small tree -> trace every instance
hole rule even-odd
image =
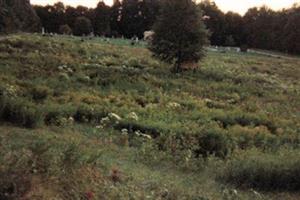
[[[182,63],[197,62],[205,56],[204,46],[207,42],[208,33],[202,20],[202,14],[197,5],[191,0],[165,0],[162,2],[161,13],[153,27],[154,33],[153,40],[149,48],[154,54],[154,56],[168,63],[174,64],[174,72],[180,72],[182,69]]]
[[[71,35],[72,34],[72,30],[69,25],[65,24],[66,25],[61,25],[59,28],[59,32],[62,34],[67,35]]]
[[[227,46],[232,47],[236,45],[236,43],[232,35],[230,35],[226,37],[225,46]]]
[[[105,35],[110,34],[110,7],[106,5],[103,1],[100,1],[97,6],[94,12],[95,12],[95,15],[93,21],[94,31],[96,35],[101,35],[101,36]]]
[[[86,35],[90,34],[93,30],[92,24],[90,19],[89,19],[85,17],[77,17],[74,26],[74,34],[79,36]]]

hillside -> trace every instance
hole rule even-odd
[[[132,47],[129,41],[123,40],[83,39],[75,37],[43,37],[39,35],[21,34],[0,39],[0,200],[17,199],[130,199],[207,200],[230,199],[300,199],[300,177],[300,59],[293,57],[274,57],[250,53],[246,54],[233,52],[209,52],[198,71],[179,74],[170,73],[170,66],[153,59],[143,43]]]

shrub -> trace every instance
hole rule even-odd
[[[2,171],[1,169],[0,174],[0,198],[1,200],[5,200],[22,199],[23,196],[30,190],[31,186],[31,182],[29,172],[28,172],[24,170],[12,170]]]
[[[127,67],[130,67],[143,69],[145,66],[143,66],[139,60],[135,58],[130,58],[130,59],[125,62],[127,63],[125,63]]]
[[[62,34],[67,35],[71,35],[72,34],[72,30],[68,24],[64,24],[66,25],[61,25],[59,28],[59,32]]]
[[[239,125],[235,125],[229,129],[231,135],[234,139],[235,142],[239,148],[244,149],[255,147],[263,149],[277,149],[280,145],[278,136],[276,136],[270,133],[268,129],[264,126],[256,127],[255,128],[249,127],[244,127]]]
[[[79,122],[100,122],[101,119],[107,116],[107,112],[102,108],[98,106],[93,106],[86,104],[83,104],[79,105],[76,112],[74,116],[75,120]]]
[[[92,24],[90,20],[91,19],[89,19],[85,17],[78,17],[77,19],[76,17],[74,28],[74,34],[79,36],[86,35],[90,34],[93,30]]]
[[[173,153],[184,151],[191,151],[192,157],[197,158],[201,157],[206,158],[210,156],[215,156],[220,158],[224,158],[228,156],[234,149],[235,145],[231,137],[229,137],[228,133],[220,129],[210,128],[206,130],[202,130],[197,133],[192,133],[178,132],[174,135],[163,135],[156,140],[160,150],[169,151]]]
[[[46,99],[49,95],[51,95],[52,92],[51,89],[45,86],[38,86],[34,88],[31,91],[32,98],[36,101],[42,101]]]
[[[61,105],[63,106],[55,105],[49,105],[45,110],[46,114],[45,115],[45,124],[48,125],[54,125],[59,126],[69,124],[73,122],[73,117],[76,112],[76,108],[74,106],[70,105]]]
[[[195,152],[197,156],[201,155],[205,157],[206,157],[210,155],[214,155],[218,157],[225,158],[230,152],[233,148],[233,144],[231,140],[227,134],[221,131],[212,129],[210,130],[205,131],[207,132],[201,133],[198,137],[198,148]]]
[[[32,103],[22,99],[17,99],[9,98],[11,99],[1,100],[5,103],[1,110],[2,110],[1,117],[4,121],[6,121],[22,126],[29,128],[34,128],[41,124],[43,121],[43,113],[36,107]]]
[[[248,52],[248,46],[246,45],[241,45],[240,47],[240,51],[246,53]]]
[[[224,128],[228,128],[228,126],[238,125],[245,126],[266,126],[269,130],[271,133],[275,133],[277,128],[277,126],[271,121],[266,118],[266,117],[258,115],[243,113],[237,112],[233,112],[235,113],[222,114],[214,117],[213,120],[221,122]]]
[[[239,156],[231,160],[223,172],[219,177],[219,179],[226,182],[238,187],[243,187],[256,188],[262,190],[289,190],[294,191],[300,189],[300,158],[299,151],[295,150],[282,150],[273,154],[267,154],[259,152],[256,150],[251,150],[253,151],[243,153]]]

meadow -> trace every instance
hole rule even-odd
[[[55,199],[59,200],[76,199],[117,199],[219,200],[276,199],[295,200],[300,198],[300,58],[286,56],[278,57],[248,53],[208,51],[205,59],[199,63],[199,70],[175,74],[170,72],[170,66],[153,58],[144,43],[132,46],[129,41],[118,39],[105,40],[100,38],[88,38],[56,36],[52,37],[32,34],[17,34],[0,39],[0,200],[19,199]]]

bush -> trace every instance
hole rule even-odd
[[[34,128],[41,124],[43,121],[43,113],[37,108],[32,103],[22,99],[18,99],[8,98],[4,96],[1,97],[0,118],[3,120],[15,124],[29,128]]]
[[[256,127],[255,128],[249,127],[245,127],[238,125],[233,125],[229,130],[230,134],[234,139],[235,142],[240,149],[244,149],[256,147],[256,148],[267,149],[277,149],[280,145],[280,138],[270,133],[268,129],[264,126]]]
[[[300,189],[300,156],[299,151],[293,150],[281,150],[281,152],[272,154],[265,154],[257,151],[257,150],[253,150],[249,152],[246,152],[235,158],[230,161],[223,172],[219,177],[219,179],[226,182],[238,187],[243,187],[256,188],[262,190],[286,190],[295,191]]]
[[[85,17],[78,17],[75,22],[74,29],[74,34],[79,36],[86,35],[90,34],[93,30],[92,24],[90,20],[91,19],[89,19]]]
[[[233,144],[231,140],[227,134],[223,132],[216,130],[211,129],[213,130],[208,130],[204,133],[200,134],[198,137],[198,149],[195,150],[196,156],[202,155],[202,156],[206,157],[210,155],[213,155],[219,157],[224,158],[231,152],[233,148]]]
[[[87,104],[83,104],[79,105],[76,112],[74,116],[75,120],[79,122],[100,122],[101,119],[107,116],[107,112],[102,108],[98,106],[91,106]]]
[[[56,105],[51,105],[46,108],[45,123],[47,125],[54,125],[59,126],[73,123],[73,117],[76,112],[76,108],[74,106],[68,105],[64,105],[60,106]]]
[[[22,199],[23,196],[30,190],[31,186],[29,172],[24,170],[23,171],[19,170],[13,171],[15,170],[11,170],[3,171],[1,169],[0,174],[0,198],[1,200],[5,200]]]
[[[246,53],[248,52],[248,46],[246,45],[241,45],[240,47],[240,51]]]
[[[31,91],[31,93],[33,100],[38,101],[42,101],[46,99],[49,95],[51,95],[52,92],[51,89],[45,86],[38,86],[34,88]]]
[[[125,62],[126,66],[129,67],[138,68],[142,69],[146,67],[145,66],[141,64],[141,63],[138,59],[134,58],[131,58]]]
[[[62,34],[67,35],[71,35],[72,34],[72,30],[68,24],[64,24],[66,25],[61,25],[59,28],[59,32]]]
[[[235,125],[248,126],[266,126],[271,133],[275,133],[277,128],[277,126],[271,121],[266,118],[266,117],[258,115],[244,113],[234,112],[235,113],[222,114],[214,117],[213,120],[221,122],[224,128],[229,128],[227,127]]]
[[[197,158],[206,158],[210,156],[213,156],[221,158],[225,158],[233,151],[235,146],[232,138],[228,136],[228,133],[219,129],[211,128],[207,130],[202,130],[197,133],[190,133],[178,132],[174,135],[163,135],[156,140],[158,145],[161,150],[167,151],[171,151],[172,153],[188,151],[192,152],[192,157]]]

